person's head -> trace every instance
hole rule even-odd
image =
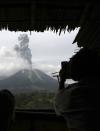
[[[93,51],[95,50],[90,50],[86,48],[82,48],[78,53],[77,51],[77,55],[76,53],[70,60],[71,68],[71,76],[74,80],[78,81],[85,77],[92,76],[99,76],[100,74],[100,57],[97,52]]]
[[[15,101],[15,99],[12,93],[8,90],[1,90],[0,93],[0,131],[7,131],[7,130],[9,127],[12,121],[14,113]]]

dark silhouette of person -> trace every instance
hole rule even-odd
[[[6,90],[1,90],[0,93],[0,131],[8,131],[8,130],[10,127],[14,118],[14,111],[15,103],[15,99],[13,95],[10,91],[5,89]]]
[[[100,57],[98,53],[96,51],[85,48],[83,48],[72,57],[69,62],[70,66],[70,75],[73,80],[77,81],[76,83],[72,84],[71,84],[66,88],[59,89],[55,98],[55,110],[58,115],[62,115],[66,120],[69,131],[99,131],[100,129],[100,125],[99,121],[100,117],[100,90],[99,92],[100,84]]]

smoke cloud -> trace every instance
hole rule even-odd
[[[31,51],[29,47],[29,38],[27,34],[20,34],[19,38],[18,36],[19,45],[15,45],[14,50],[16,51],[17,55],[23,59],[25,60],[23,61],[27,61],[30,66],[32,66],[32,59],[31,61],[32,56]]]
[[[18,38],[18,44],[13,47],[15,48],[8,48],[4,46],[3,45],[0,49],[0,79],[4,78],[2,77],[7,77],[15,73],[20,70],[27,69],[32,69],[32,64],[31,57],[32,59],[31,50],[29,48],[28,42],[29,44],[29,39],[27,35],[25,34],[22,35],[21,34]]]

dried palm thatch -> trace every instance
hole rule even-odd
[[[73,0],[64,2],[64,0],[57,1],[43,0],[32,0],[34,1],[28,0],[23,0],[17,1],[19,0],[14,1],[10,0],[9,1],[5,3],[5,0],[2,2],[0,4],[0,30],[4,28],[7,29],[9,29],[11,31],[38,31],[42,31],[50,29],[56,32],[59,30],[59,34],[61,31],[65,31],[67,27],[68,32],[69,31],[74,30],[75,28],[80,26],[79,22],[86,6],[86,3],[81,3],[83,2],[78,3],[79,1],[77,0],[73,2]]]
[[[98,48],[99,43],[100,25],[100,15],[99,11],[100,7],[100,4],[95,2],[90,2],[89,0],[85,1],[85,0],[83,2],[79,0],[65,0],[67,1],[61,0],[14,0],[2,0],[4,1],[0,1],[0,30],[5,29],[7,29],[11,31],[35,31],[39,32],[39,31],[43,32],[45,30],[49,30],[49,29],[55,32],[58,32],[59,30],[59,34],[63,31],[65,32],[66,30],[71,31],[75,29],[77,27],[81,27],[79,32],[74,42],[78,42],[78,46],[85,46],[92,45],[90,46],[94,48]]]

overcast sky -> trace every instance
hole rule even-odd
[[[20,58],[17,57],[14,50],[13,50],[15,45],[18,44],[18,36],[21,34],[28,34],[29,38],[29,48],[31,49],[32,57],[32,64],[33,69],[36,68],[37,68],[44,71],[45,72],[51,74],[54,72],[59,71],[60,67],[61,61],[64,61],[69,60],[74,53],[74,52],[78,50],[77,43],[73,44],[72,43],[75,38],[76,34],[77,34],[79,29],[75,29],[77,30],[72,31],[69,33],[66,31],[64,35],[63,31],[59,37],[59,33],[57,33],[57,34],[51,31],[39,32],[31,32],[31,35],[30,32],[24,33],[26,32],[14,32],[6,31],[4,30],[0,31],[0,75],[11,74],[21,69],[22,68],[27,68],[27,64]]]

